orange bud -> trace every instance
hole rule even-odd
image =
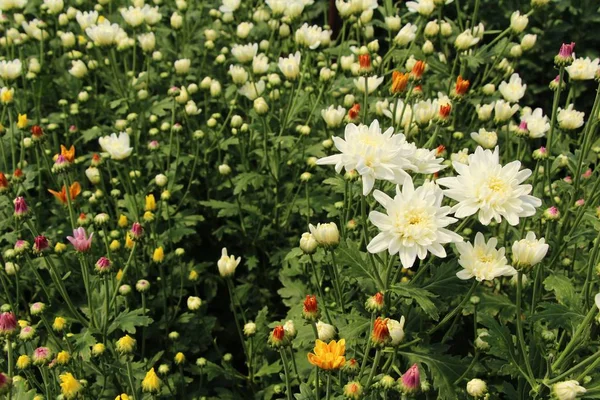
[[[411,72],[411,77],[416,80],[421,79],[426,67],[426,63],[424,61],[418,60],[414,65]]]
[[[390,335],[389,330],[387,325],[389,318],[384,319],[379,316],[375,321],[373,328],[372,336],[372,340],[375,345],[383,345],[390,339]]]
[[[459,75],[457,78],[455,87],[455,91],[456,95],[463,95],[468,91],[470,84],[469,80],[465,80]]]
[[[358,118],[360,111],[360,105],[361,104],[357,103],[353,105],[353,106],[348,112],[348,118],[352,121],[356,120]]]
[[[392,83],[390,91],[394,94],[403,92],[406,88],[407,84],[408,84],[409,74],[405,74],[401,72],[397,71],[393,71],[392,78]]]

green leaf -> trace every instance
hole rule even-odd
[[[371,273],[368,269],[368,265],[364,256],[358,249],[357,243],[348,238],[345,242],[336,249],[337,261],[339,267],[342,267],[344,275],[359,279],[363,278],[374,282],[374,279]],[[349,268],[344,269],[344,265]]]
[[[456,357],[445,355],[447,348],[441,345],[436,345],[429,348],[417,348],[411,352],[399,352],[399,354],[407,358],[410,364],[425,364],[429,369],[434,385],[438,392],[437,400],[451,400],[458,399],[457,395],[455,391],[456,387],[454,383],[462,374],[466,370],[468,363]]]
[[[239,214],[238,208],[236,204],[223,201],[213,200],[203,201],[199,202],[200,205],[207,207],[212,208],[219,211],[217,215],[220,219],[221,218],[234,216]]]
[[[237,175],[233,180],[235,186],[233,194],[237,195],[247,190],[250,185],[255,189],[260,189],[263,185],[265,180],[265,176],[256,172],[244,172]]]
[[[439,313],[437,308],[431,299],[437,296],[428,291],[424,289],[413,286],[410,284],[401,284],[391,287],[391,290],[395,293],[403,297],[411,299],[417,302],[421,309],[433,319],[437,321],[439,318]]]
[[[272,364],[264,363],[259,370],[255,373],[255,377],[266,376],[270,375],[277,374],[281,371],[282,366],[280,360],[277,360],[276,362]]]
[[[140,308],[132,311],[126,310],[117,316],[108,329],[108,333],[112,333],[117,329],[133,334],[136,333],[136,327],[144,326],[148,326],[154,321],[150,317],[143,315],[144,311]]]
[[[576,307],[579,303],[574,286],[570,280],[570,279],[563,275],[556,274],[552,274],[545,279],[543,283],[546,290],[549,291],[553,291],[558,302],[559,303],[571,307]]]

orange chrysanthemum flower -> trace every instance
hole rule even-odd
[[[75,157],[75,148],[73,145],[68,149],[63,145],[61,145],[61,154],[67,161],[71,163],[74,161]]]
[[[457,78],[455,87],[455,91],[456,95],[463,95],[468,91],[470,84],[469,80],[464,80],[460,74]]]
[[[390,337],[389,329],[387,323],[388,325],[389,318],[384,319],[378,316],[374,323],[372,335],[372,340],[375,345],[385,345],[389,341]]]
[[[67,200],[66,187],[64,184],[60,192],[55,191],[51,189],[47,190],[52,194],[63,204],[67,204]],[[81,193],[81,187],[78,182],[74,182],[69,189],[70,199],[75,200],[77,196]]]
[[[345,339],[342,339],[337,342],[333,340],[327,344],[322,341],[317,339],[314,349],[314,353],[308,353],[308,361],[312,364],[324,370],[335,370],[343,367],[346,361],[344,356],[345,352]]]
[[[362,54],[358,56],[359,62],[360,70],[364,72],[370,71],[372,69],[371,62],[371,58],[369,54]]]
[[[360,112],[360,108],[361,108],[359,103],[357,103],[352,106],[352,107],[348,112],[348,119],[351,121],[355,121],[358,117]]]
[[[449,115],[451,111],[452,107],[450,104],[444,104],[446,105],[441,105],[439,109],[439,115],[440,119],[445,120]]]
[[[405,74],[401,72],[397,71],[393,71],[392,78],[391,93],[395,94],[403,92],[405,90],[409,80],[409,74]]]
[[[412,69],[410,74],[412,78],[417,80],[421,78],[424,72],[426,67],[426,63],[424,61],[418,60],[414,65]]]

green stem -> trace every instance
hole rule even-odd
[[[381,358],[381,350],[377,349],[371,370],[365,387],[365,392],[366,390],[367,392],[370,387],[374,377]]]
[[[562,364],[576,347],[581,344],[583,334],[590,325],[591,322],[598,312],[597,308],[594,306],[592,306],[585,317],[583,321],[579,325],[577,329],[573,335],[570,341],[560,355],[552,365],[551,368],[554,371],[558,370]]]
[[[133,372],[132,371],[131,362],[128,358],[127,361],[127,373],[131,392],[134,400],[137,400],[137,393],[136,388],[134,384]]]
[[[331,372],[328,372],[327,375],[326,394],[326,400],[330,400],[331,394]]]
[[[333,325],[332,319],[331,318],[326,304],[326,300],[323,294],[323,292],[321,286],[321,281],[318,276],[318,275],[312,254],[309,254],[310,263],[312,268],[313,273],[316,283],[317,290],[323,306],[328,323]],[[316,337],[318,338],[318,333]]]
[[[478,282],[475,280],[464,298],[460,304],[451,312],[445,316],[443,320],[428,332],[429,335],[431,335],[443,326],[462,310],[464,306],[470,298],[476,287]]]
[[[292,396],[291,383],[290,376],[289,367],[286,354],[285,353],[285,349],[281,347],[280,352],[280,353],[284,370],[285,380],[286,384],[287,398],[288,400],[292,400]]]
[[[518,338],[519,345],[526,368],[528,374],[532,380],[536,378],[533,372],[530,364],[529,357],[526,347],[525,342],[523,331],[521,315],[522,311],[522,293],[523,281],[522,283],[523,274],[520,270],[517,275],[517,281],[516,318],[516,322]]]

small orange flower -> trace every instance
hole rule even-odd
[[[426,63],[424,61],[418,60],[414,65],[410,74],[412,78],[416,80],[421,79],[426,67]]]
[[[375,345],[384,345],[390,339],[390,335],[388,325],[389,318],[384,319],[378,316],[374,323],[372,335],[372,340]]]
[[[397,71],[393,71],[392,78],[391,93],[395,94],[403,92],[405,90],[408,83],[409,78],[409,74],[405,74],[401,72]]]
[[[446,119],[449,115],[451,111],[452,107],[450,104],[444,104],[446,105],[441,105],[439,111],[439,115],[440,119]]]
[[[317,301],[316,296],[312,295],[306,295],[303,305],[303,315],[305,319],[310,320],[316,320],[319,314],[318,305]]]
[[[436,156],[441,156],[445,153],[446,149],[446,147],[442,144],[443,145],[439,145],[436,149]]]
[[[362,54],[358,56],[360,70],[364,72],[369,71],[372,69],[371,62],[371,58],[369,54]]]
[[[352,121],[356,120],[358,118],[360,111],[360,105],[361,104],[357,103],[352,106],[352,107],[348,112],[348,119]]]
[[[23,177],[23,173],[21,169],[19,168],[17,168],[13,173],[13,178],[18,179],[22,178]]]
[[[61,145],[61,154],[67,161],[71,163],[74,161],[75,157],[75,150],[74,146],[72,146],[68,149],[63,145]]]
[[[314,353],[308,353],[308,361],[312,364],[324,370],[335,370],[343,367],[346,361],[344,356],[345,352],[345,339],[342,339],[337,342],[333,340],[327,344],[322,341],[317,339],[314,349]]]
[[[0,193],[4,192],[4,191],[8,190],[9,187],[9,183],[4,173],[0,172]]]
[[[66,187],[64,184],[60,192],[55,191],[51,189],[47,190],[52,194],[63,204],[67,204],[67,200]],[[75,200],[77,196],[81,193],[81,187],[78,182],[74,182],[69,189],[70,199]]]
[[[464,80],[460,74],[457,78],[455,87],[455,91],[456,95],[463,95],[468,91],[470,84],[469,80]]]

